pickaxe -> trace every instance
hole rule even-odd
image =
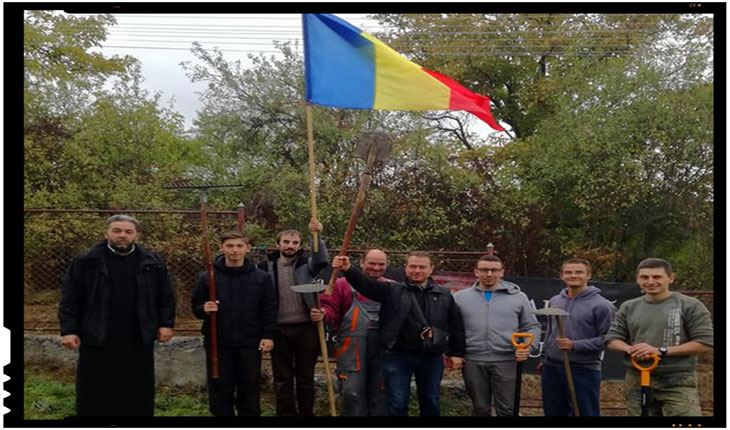
[[[561,349],[562,353],[568,386],[574,411],[574,416],[580,416],[574,384],[572,376],[568,351]],[[564,335],[563,326],[561,316],[569,316],[569,313],[557,307],[549,307],[532,311],[537,315],[555,316],[558,329],[558,336],[562,338]]]
[[[331,416],[336,416],[335,400],[334,395],[334,390],[331,377],[328,354],[325,337],[324,324],[322,320],[317,322],[317,327],[319,336],[322,360],[324,364],[330,407]],[[292,290],[298,293],[313,293],[315,297],[315,307],[319,309],[321,306],[319,293],[327,288],[327,286],[320,282],[321,283],[304,284],[291,286]]]

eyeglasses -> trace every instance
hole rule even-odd
[[[497,273],[502,271],[504,269],[502,268],[497,269],[493,268],[477,268],[476,270],[481,273],[485,274],[490,273]]]

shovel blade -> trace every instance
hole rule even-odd
[[[389,159],[391,152],[393,143],[391,138],[386,134],[382,132],[365,132],[360,136],[359,141],[354,154],[358,157],[367,160],[370,149],[374,147],[376,151],[375,156],[375,161],[384,161]]]

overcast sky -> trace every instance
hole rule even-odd
[[[141,62],[144,81],[143,86],[152,92],[161,92],[164,105],[174,98],[174,109],[185,117],[186,128],[192,127],[192,122],[201,106],[197,93],[204,89],[205,83],[191,83],[179,63],[184,61],[199,62],[190,52],[193,42],[197,41],[206,49],[218,48],[228,61],[241,60],[242,64],[250,64],[247,55],[277,55],[278,51],[273,44],[274,40],[282,41],[299,42],[299,50],[302,51],[302,37],[301,14],[116,14],[117,25],[110,27],[108,39],[103,45],[102,51],[107,55],[132,55]],[[334,14],[364,31],[374,33],[385,30],[376,21],[366,19],[366,14]],[[469,125],[472,131],[484,135],[495,132],[481,121],[470,118]]]
[[[229,61],[241,60],[242,64],[250,64],[247,55],[277,55],[278,51],[273,44],[273,40],[299,42],[299,51],[302,46],[301,14],[190,14],[186,15],[164,14],[114,14],[118,24],[110,28],[108,37],[101,50],[107,55],[131,55],[141,61],[145,88],[153,92],[162,92],[165,104],[174,96],[174,109],[186,117],[186,127],[190,127],[200,104],[196,92],[204,89],[204,83],[191,83],[179,63],[186,61],[198,62],[190,51],[193,42],[197,41],[206,49],[218,48]],[[342,18],[365,31],[372,32],[376,31],[377,22],[365,20],[365,14],[337,14]]]

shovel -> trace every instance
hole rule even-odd
[[[331,416],[336,416],[335,399],[329,364],[328,352],[325,339],[324,326],[323,321],[321,320],[316,323],[320,342],[321,354],[323,360],[325,371],[330,408]],[[315,297],[315,307],[319,309],[321,306],[319,293],[324,290],[327,286],[320,282],[321,283],[304,284],[291,286],[291,288],[294,292],[301,293],[314,293]]]
[[[561,350],[562,352],[567,381],[575,416],[580,416],[576,393],[572,376],[568,351],[564,350]],[[562,338],[564,335],[563,326],[561,316],[569,316],[569,313],[557,307],[551,307],[532,311],[537,315],[555,316],[558,328],[558,336]]]
[[[521,359],[517,364],[516,385],[513,409],[513,416],[519,416],[519,411],[521,392],[521,382],[523,366],[523,362]],[[532,333],[513,333],[511,339],[513,346],[518,349],[526,349],[533,343],[534,337]],[[516,342],[519,339],[524,339],[521,343]]]
[[[361,212],[364,205],[366,192],[370,182],[373,168],[376,162],[388,160],[392,147],[392,141],[389,136],[381,132],[366,132],[361,135],[354,154],[358,157],[364,159],[366,162],[365,170],[362,176],[355,203],[343,241],[338,256],[345,256],[351,240],[357,220]],[[326,289],[326,294],[331,294],[339,273],[339,269],[334,269]]]
[[[649,355],[654,362],[647,367],[643,367],[639,365],[633,356],[631,357],[631,361],[634,367],[641,372],[640,380],[641,390],[641,401],[642,417],[648,417],[648,400],[650,381],[650,372],[656,368],[660,358],[654,354]]]

